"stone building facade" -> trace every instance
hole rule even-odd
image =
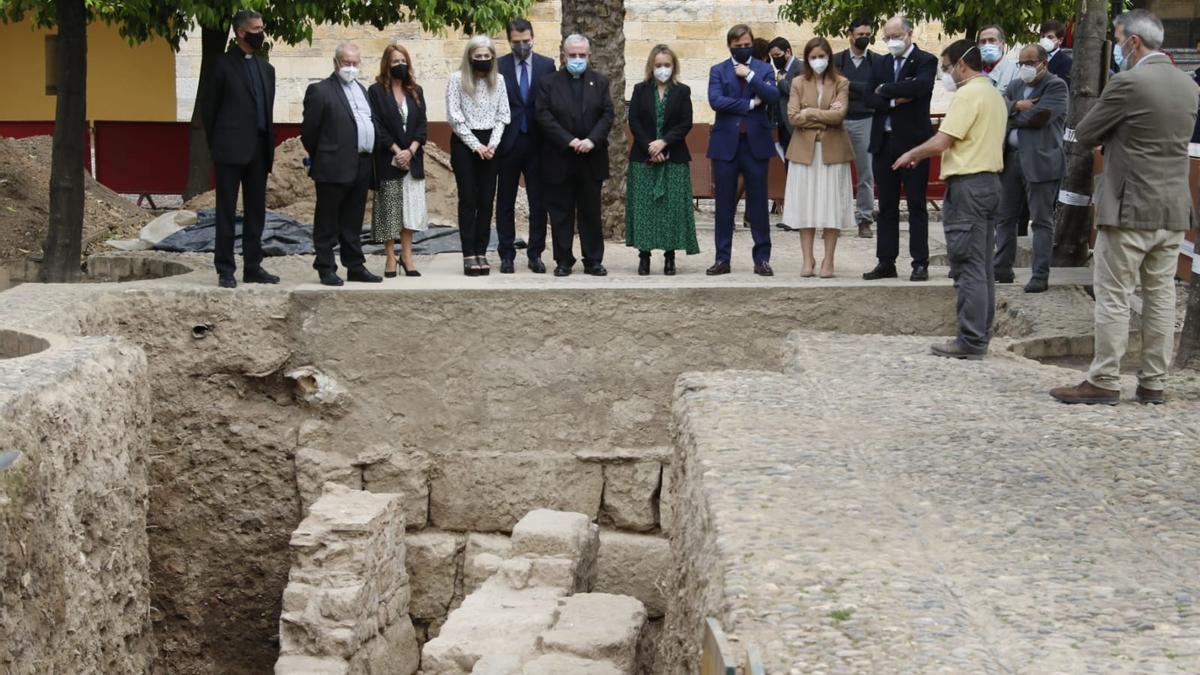
[[[696,122],[712,122],[713,114],[706,102],[707,75],[711,65],[728,56],[724,36],[729,26],[741,22],[749,23],[756,36],[771,38],[780,34],[789,39],[798,53],[814,33],[811,25],[798,25],[778,19],[779,4],[762,0],[626,0],[626,99],[637,81],[643,80],[646,59],[652,46],[665,42],[675,49],[681,60],[682,80],[692,88]],[[304,90],[309,83],[332,73],[332,55],[338,43],[348,40],[358,43],[364,52],[364,82],[373,79],[379,68],[379,56],[388,43],[399,40],[414,56],[416,76],[426,92],[431,120],[445,121],[445,78],[459,66],[465,41],[463,34],[452,30],[440,35],[424,32],[416,24],[397,24],[380,31],[368,26],[316,26],[312,43],[295,46],[277,45],[270,56],[277,73],[276,121],[300,122]],[[190,119],[200,68],[200,42],[198,34],[184,45],[176,59],[178,119]],[[529,13],[535,32],[535,51],[557,58],[562,14],[558,0],[540,0]],[[944,35],[936,22],[918,25],[915,38],[920,47],[937,52],[956,37]],[[934,111],[944,109],[946,98],[939,85],[935,87]],[[846,35],[827,36],[836,51],[847,47]],[[503,31],[496,35],[499,55],[509,52]],[[872,48],[882,53],[882,43]]]

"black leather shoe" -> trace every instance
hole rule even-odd
[[[585,266],[584,272],[588,275],[602,277],[607,276],[608,272],[602,264],[598,263],[589,267]]]
[[[897,278],[898,274],[894,265],[884,265],[880,264],[870,271],[862,275],[864,280],[874,280],[892,278]]]
[[[266,272],[262,267],[244,270],[243,281],[247,283],[278,284],[281,279],[277,276]]]
[[[334,272],[320,274],[320,283],[327,286],[344,286],[344,281]]]
[[[731,271],[730,263],[726,261],[727,262],[718,261],[706,270],[706,275],[711,276],[729,274]]]
[[[561,264],[556,265],[553,275],[557,277],[564,277],[569,276],[572,272],[572,268]]]
[[[364,267],[358,267],[348,272],[347,277],[348,281],[362,283],[381,283],[383,278],[372,273]]]
[[[675,251],[666,251],[664,254],[664,275],[671,276],[675,275],[676,271],[675,258]]]
[[[754,269],[754,274],[762,276],[773,276],[773,270],[768,262],[761,263],[756,263]]]
[[[546,265],[538,258],[530,258],[528,262],[528,267],[533,273],[540,274],[544,274],[546,271]]]
[[[502,259],[500,263],[500,274],[514,274],[515,272],[514,262],[513,259]]]
[[[388,271],[386,269],[383,276],[386,278],[395,278],[399,275],[397,271]]]
[[[1024,293],[1042,293],[1048,291],[1048,280],[1034,277],[1024,287]]]
[[[637,272],[639,276],[646,276],[650,274],[651,254],[649,251],[639,251],[639,263]]]
[[[918,265],[914,267],[910,276],[910,281],[919,282],[928,281],[929,277],[928,271],[928,267],[924,265]]]
[[[1015,282],[1015,275],[1011,271],[1006,273],[998,271],[995,274],[995,282],[998,284],[1011,284]]]
[[[227,288],[231,289],[237,287],[237,279],[231,275],[219,275],[218,284],[219,288]]]

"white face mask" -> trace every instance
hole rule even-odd
[[[1049,53],[1053,51],[1058,48],[1057,42],[1053,39],[1048,37],[1044,37],[1039,40],[1039,45],[1045,50]]]
[[[903,55],[907,48],[904,40],[900,39],[889,39],[887,42],[888,51],[895,57]]]
[[[947,72],[942,74],[942,82],[944,90],[948,92],[954,92],[957,88],[957,84],[954,79],[952,73]]]
[[[823,73],[827,68],[829,62],[827,58],[817,58],[815,59],[809,59],[808,62],[809,67],[818,75]]]
[[[1027,84],[1031,83],[1036,79],[1038,72],[1037,66],[1022,65],[1018,69],[1017,75],[1021,80]]]
[[[661,66],[654,68],[653,73],[656,80],[661,83],[667,82],[671,77],[673,70],[671,66]]]
[[[337,74],[344,82],[349,83],[357,79],[359,75],[359,68],[355,66],[343,66],[338,69]]]

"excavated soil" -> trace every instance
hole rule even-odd
[[[302,161],[307,155],[298,137],[282,142],[276,149],[272,173],[268,176],[267,195],[267,209],[289,216],[302,223],[312,224],[315,210],[315,187]],[[453,224],[457,222],[457,190],[448,154],[431,142],[426,147],[426,200],[430,221],[439,224]],[[189,200],[183,208],[192,210],[215,207],[215,191],[209,191]],[[368,201],[365,219],[369,223],[371,216],[371,200]]]
[[[51,169],[52,139],[49,135],[21,139],[0,138],[0,260],[22,258],[40,252],[47,233],[49,213],[49,185]],[[90,174],[85,173],[85,214],[83,238],[85,253],[92,253],[101,248],[107,239],[135,238],[141,227],[152,218],[152,214],[97,182]]]

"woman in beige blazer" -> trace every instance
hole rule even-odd
[[[793,79],[788,106],[788,118],[794,128],[787,152],[788,171],[783,222],[800,232],[804,262],[802,277],[814,277],[816,263],[813,250],[816,229],[822,229],[825,253],[819,274],[823,278],[834,277],[834,255],[841,228],[854,226],[851,165],[854,155],[849,136],[843,124],[848,105],[849,81],[838,73],[831,60],[833,52],[826,38],[817,37],[807,43],[802,54],[807,66],[803,74]]]

